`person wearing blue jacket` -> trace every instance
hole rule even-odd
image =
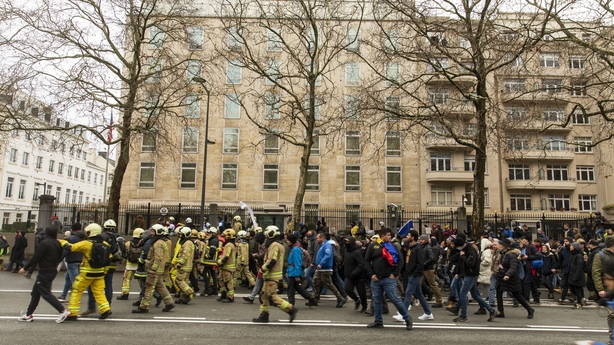
[[[317,305],[317,303],[311,294],[302,287],[303,272],[302,249],[300,242],[298,242],[298,237],[294,234],[288,234],[286,240],[286,241],[290,248],[290,251],[288,257],[288,264],[286,276],[288,279],[288,285],[287,292],[288,302],[294,306],[295,302],[295,293],[297,292],[304,298],[309,301],[309,306]]]
[[[315,262],[311,264],[317,269],[314,278],[314,296],[315,300],[319,300],[320,294],[323,286],[330,290],[337,298],[337,308],[341,308],[346,302],[346,301],[332,282],[333,268],[333,259],[334,261],[332,244],[326,240],[326,237],[324,233],[318,233],[316,239],[320,245]],[[308,307],[311,302],[307,302]]]

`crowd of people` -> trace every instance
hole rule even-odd
[[[198,231],[189,218],[184,224],[162,219],[148,229],[136,228],[128,243],[119,235],[112,219],[102,225],[90,224],[83,231],[80,224],[74,224],[64,240],[56,240],[57,232],[47,228],[34,257],[20,272],[26,274],[38,264],[40,270],[29,307],[19,320],[30,321],[40,298],[44,298],[60,311],[59,322],[98,312],[102,320],[111,315],[112,281],[117,264],[125,261],[121,294],[117,300],[127,300],[134,280],[138,282],[140,293],[132,313],[149,313],[152,301],[157,306],[164,302],[163,313],[172,310],[178,304],[188,304],[198,294],[203,297],[216,297],[219,302],[234,303],[236,285],[252,289],[243,301],[252,304],[259,295],[260,313],[252,322],[268,322],[271,304],[288,314],[291,322],[297,314],[296,294],[302,295],[307,307],[318,307],[322,294],[329,290],[336,298],[336,307],[341,308],[352,299],[356,311],[375,316],[369,328],[384,327],[383,315],[389,313],[388,300],[397,310],[392,320],[405,323],[408,330],[412,329],[412,319],[408,312],[414,306],[419,305],[423,313],[418,320],[435,320],[434,310],[441,309],[454,315],[453,322],[469,322],[469,299],[476,301],[479,308],[472,314],[485,316],[489,322],[506,317],[502,298],[511,298],[514,307],[523,306],[530,320],[535,314],[534,306],[547,299],[579,309],[592,302],[608,307],[608,327],[612,329],[614,313],[607,303],[614,298],[609,282],[614,276],[614,237],[609,230],[596,235],[564,225],[565,238],[558,241],[547,237],[541,229],[533,236],[527,226],[500,228],[495,232],[487,226],[480,237],[434,225],[428,235],[412,229],[408,232],[389,230],[382,221],[378,232],[366,230],[360,222],[354,222],[348,232],[333,233],[324,222],[300,224],[299,229],[283,232],[273,225],[264,228],[244,225],[239,215],[229,224],[221,223]],[[50,287],[60,261],[66,263],[65,285],[59,299],[51,295]],[[86,289],[90,291],[87,311],[79,312],[80,298]],[[23,257],[11,257],[11,263],[19,264]],[[548,290],[546,297],[538,290],[541,286]],[[69,303],[65,310],[57,301]],[[177,235],[174,245],[170,235]]]

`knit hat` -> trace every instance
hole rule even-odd
[[[566,237],[566,240],[571,243],[575,242],[574,241],[574,238],[570,236]]]
[[[581,251],[581,248],[580,243],[576,242],[574,242],[570,245],[574,248],[575,251]]]
[[[614,236],[607,236],[605,240],[605,244],[608,248],[612,246],[614,246]]]
[[[509,248],[511,245],[510,239],[506,238],[504,239],[499,240],[499,243],[504,246]]]
[[[386,224],[382,221],[379,222],[380,226],[384,226]]]
[[[426,241],[430,240],[429,239],[428,235],[422,235],[418,238],[425,241]]]
[[[461,247],[465,245],[465,239],[459,236],[455,240],[454,238],[453,244],[454,242],[455,247]]]
[[[295,243],[296,243],[298,238],[297,235],[293,234],[289,234],[288,236],[287,234],[287,240],[291,242],[290,243],[294,244]]]
[[[589,244],[597,246],[599,245],[599,242],[595,241],[597,240],[592,239],[590,240],[589,240],[588,244]]]
[[[368,235],[372,236],[375,235],[375,231],[373,230],[368,230],[367,232],[367,236]]]
[[[76,231],[82,230],[82,226],[81,223],[76,222],[78,223],[73,223],[71,227],[71,230]]]

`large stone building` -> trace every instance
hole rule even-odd
[[[475,158],[475,149],[457,143],[439,122],[412,127],[385,120],[369,121],[366,107],[361,118],[347,118],[344,123],[326,121],[341,109],[348,115],[348,100],[371,87],[377,77],[384,76],[388,83],[409,80],[417,75],[432,76],[428,81],[415,80],[423,85],[415,99],[387,97],[387,101],[398,104],[423,102],[444,107],[454,103],[463,125],[462,135],[472,135],[476,131],[471,107],[458,96],[452,81],[432,78],[444,70],[462,71],[463,66],[443,55],[429,63],[390,62],[378,74],[375,48],[376,22],[368,19],[360,23],[349,21],[339,35],[346,35],[347,46],[328,62],[330,66],[315,86],[330,98],[317,111],[316,131],[332,133],[327,136],[318,136],[310,158],[305,204],[312,208],[341,208],[353,212],[361,209],[385,209],[390,205],[401,205],[406,209],[448,210],[472,204]],[[493,101],[489,115],[489,140],[485,181],[486,213],[528,211],[594,212],[614,202],[614,188],[610,141],[592,148],[593,140],[610,127],[597,116],[587,116],[573,108],[580,104],[592,107],[589,84],[598,63],[587,51],[544,37],[541,43],[515,56],[512,34],[503,32],[497,37],[510,41],[507,53],[513,57],[507,66],[488,75],[487,85]],[[236,204],[240,201],[268,207],[292,206],[296,194],[302,149],[267,134],[247,118],[268,118],[273,129],[276,121],[291,113],[280,111],[248,95],[274,90],[270,81],[232,59],[232,51],[246,51],[269,60],[269,66],[279,71],[288,54],[279,41],[289,30],[260,27],[260,43],[239,41],[228,28],[230,21],[212,6],[205,6],[192,18],[193,24],[188,31],[188,43],[166,42],[158,29],[150,29],[150,54],[166,44],[184,52],[190,61],[184,72],[189,82],[194,77],[204,77],[211,92],[208,135],[209,141],[206,165],[206,204]],[[155,153],[159,139],[153,134],[142,135],[134,150],[123,185],[121,199],[127,203],[198,204],[201,198],[207,102],[201,84],[193,82],[186,89],[187,98],[201,101],[186,102],[182,122],[177,122],[175,140],[180,152],[172,157]],[[453,32],[438,32],[402,34],[390,28],[383,44],[394,47],[411,38],[415,47],[442,45],[466,50],[468,42]],[[462,77],[459,81],[471,87],[472,77]],[[314,31],[302,33],[308,42]],[[254,36],[248,20],[244,29]],[[288,77],[287,85],[300,85]],[[240,104],[233,97],[242,97]],[[327,129],[339,126],[336,132]],[[296,127],[303,132],[298,120]]]

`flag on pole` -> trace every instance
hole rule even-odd
[[[413,221],[410,219],[407,223],[400,228],[398,232],[398,236],[405,236],[409,234],[410,228],[411,230],[414,226],[413,225]]]
[[[114,123],[113,119],[113,115],[111,112],[110,124],[108,130],[107,140],[110,141],[114,140],[113,139],[113,127]]]
[[[248,205],[241,201],[240,202],[240,208],[243,209],[247,208],[248,211],[253,224],[255,230],[258,226],[258,225],[255,219],[255,217],[253,211]]]

